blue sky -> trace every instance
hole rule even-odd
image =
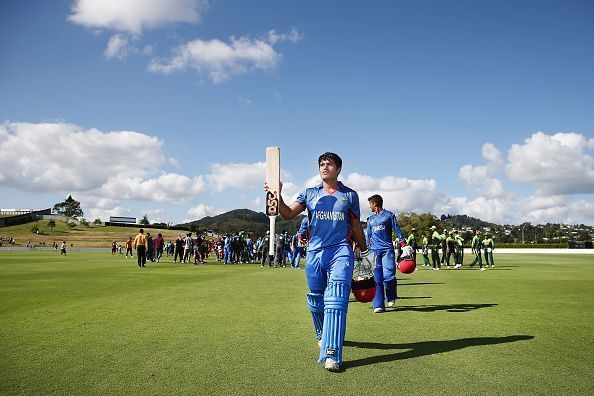
[[[148,216],[151,221],[181,222],[237,208],[263,209],[262,191],[264,150],[267,145],[280,145],[287,201],[316,179],[318,154],[333,150],[343,156],[343,181],[360,192],[364,216],[368,211],[364,199],[375,192],[383,195],[388,210],[464,214],[500,223],[561,222],[594,224],[594,5],[588,1],[454,2],[432,1],[317,2],[160,0],[9,1],[0,2],[0,206],[5,208],[48,207],[71,194],[82,202],[87,219],[112,215]]]

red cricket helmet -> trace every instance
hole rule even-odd
[[[399,271],[405,274],[409,274],[415,271],[416,267],[416,263],[414,259],[415,258],[405,258],[398,263],[397,267]]]
[[[376,287],[374,278],[366,278],[354,280],[353,278],[351,288],[356,300],[363,303],[371,302],[374,298],[376,291]]]

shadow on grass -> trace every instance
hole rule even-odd
[[[535,336],[525,335],[512,335],[514,336],[496,337],[478,337],[439,341],[425,341],[414,343],[392,344],[368,342],[347,341],[343,342],[345,347],[385,350],[392,350],[401,349],[405,351],[383,355],[370,357],[344,362],[344,369],[347,369],[379,363],[395,361],[448,352],[474,346],[493,345],[526,340],[531,340]]]
[[[445,311],[450,312],[467,312],[483,308],[487,308],[496,306],[499,304],[450,304],[446,305],[433,305],[411,306],[406,306],[398,307],[394,310],[389,310],[384,313],[400,312],[404,311],[425,312]]]
[[[402,283],[398,282],[398,287],[404,286],[419,285],[436,285],[445,284],[442,282],[420,282],[406,283]]]
[[[433,297],[427,296],[403,296],[405,297],[398,296],[398,299],[429,299]]]

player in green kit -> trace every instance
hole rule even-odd
[[[482,256],[481,249],[482,251],[482,246],[481,231],[477,230],[471,242],[471,246],[472,250],[475,255],[475,258],[470,265],[471,268],[478,263],[481,270],[484,270],[482,263]]]
[[[437,230],[436,226],[432,226],[430,229],[432,233],[431,238],[431,254],[432,260],[433,270],[440,270],[441,266],[439,254],[439,250],[441,245],[441,236]]]
[[[410,234],[406,240],[408,246],[412,247],[414,254],[413,252],[415,263],[416,261],[417,248],[416,235],[415,237],[416,228],[412,228]]]
[[[423,266],[430,266],[429,253],[428,244],[428,240],[425,234],[423,232],[421,240],[422,248],[423,262]]]
[[[463,264],[464,254],[464,238],[457,232],[459,231],[454,231],[454,238],[456,243],[455,248],[456,246],[456,259],[457,259],[454,267],[455,269],[460,268],[461,268]]]
[[[494,246],[494,242],[492,238],[491,238],[489,234],[485,234],[485,239],[482,241],[483,251],[484,254],[486,267],[488,267],[490,261],[490,265],[492,269],[494,266],[493,254]]]

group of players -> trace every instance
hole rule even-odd
[[[457,230],[452,230],[448,233],[446,229],[440,234],[435,226],[430,227],[430,241],[425,234],[422,235],[421,244],[423,259],[423,265],[428,267],[432,266],[432,270],[439,270],[444,266],[450,269],[450,259],[453,259],[453,268],[456,269],[463,267],[464,257],[464,239]],[[487,232],[483,237],[480,230],[477,230],[471,242],[471,249],[475,257],[469,266],[472,268],[478,263],[480,270],[484,270],[488,267],[494,268],[493,251],[495,247],[493,239]],[[414,234],[415,228],[409,238],[409,243],[416,243]],[[485,265],[483,268],[483,255],[485,261]],[[429,257],[431,255],[431,262]]]
[[[194,239],[191,232],[184,237],[180,236],[173,242],[165,242],[162,234],[158,233],[157,237],[153,238],[149,232],[144,233],[144,229],[140,229],[134,240],[131,236],[125,243],[126,249],[125,258],[134,258],[134,249],[136,249],[137,259],[139,268],[144,268],[147,261],[155,262],[159,262],[165,253],[168,257],[173,255],[173,262],[188,263],[192,262],[196,265],[201,263],[206,265],[206,259],[210,249],[210,245],[204,234],[197,234]],[[122,253],[121,245],[113,240],[111,250],[112,254]]]

